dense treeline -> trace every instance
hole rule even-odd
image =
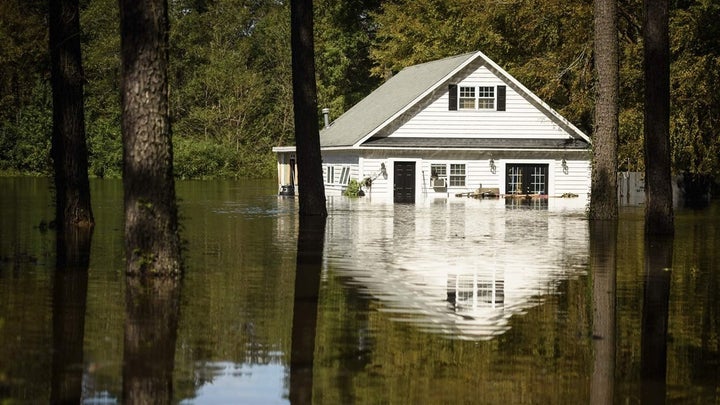
[[[593,132],[593,2],[545,0],[489,1],[465,0],[315,0],[316,53],[319,107],[330,107],[335,118],[404,66],[470,51],[482,50],[588,134]],[[176,175],[183,178],[222,177],[269,177],[275,173],[271,146],[293,143],[289,2],[273,0],[170,0],[170,95]],[[0,172],[46,174],[50,173],[51,100],[47,30],[47,6],[44,0],[0,0]],[[671,2],[671,135],[674,170],[720,179],[720,93],[715,90],[720,87],[720,4],[712,0],[678,0]],[[90,155],[90,174],[97,176],[120,176],[121,158],[119,84],[119,14],[117,0],[81,0],[82,49],[85,74],[86,125]],[[620,74],[620,169],[642,170],[642,70],[641,0],[619,1]]]

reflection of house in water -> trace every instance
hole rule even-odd
[[[448,274],[447,291],[447,300],[451,307],[456,313],[471,312],[483,307],[493,309],[502,308],[504,301],[504,279],[498,278],[496,272],[492,271],[492,277],[484,277],[476,272],[472,274]]]
[[[333,201],[336,209],[330,218],[326,246],[327,263],[334,276],[342,277],[376,301],[380,311],[388,313],[396,321],[407,323],[426,331],[460,339],[488,339],[508,331],[511,318],[542,302],[544,296],[555,294],[557,286],[563,280],[584,273],[587,263],[588,235],[583,206],[568,207],[552,204],[531,202],[530,206],[508,205],[502,200],[449,200],[444,203],[433,202],[425,205],[404,205],[374,204],[365,200],[348,202],[354,209],[338,209],[343,200]]]

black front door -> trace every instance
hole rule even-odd
[[[508,164],[506,171],[506,194],[531,194],[546,195],[548,191],[548,164]]]
[[[415,162],[394,162],[394,203],[415,203]]]

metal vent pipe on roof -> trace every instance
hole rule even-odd
[[[330,115],[330,109],[326,107],[322,109],[322,112],[324,120],[324,127],[326,128],[330,126],[329,113]]]

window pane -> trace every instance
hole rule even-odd
[[[479,93],[479,97],[484,98],[494,98],[494,87],[482,87],[482,86],[478,88]]]
[[[478,109],[493,109],[495,106],[495,96],[494,92],[495,88],[493,87],[484,87],[482,86],[478,88],[479,99],[478,100]]]
[[[475,87],[460,87],[460,96],[458,102],[458,107],[461,109],[475,109]]]
[[[494,99],[479,99],[478,102],[478,108],[481,109],[493,109],[494,107]]]
[[[332,166],[328,166],[327,169],[326,183],[329,184],[330,184],[334,183],[334,167]]]
[[[520,167],[510,167],[508,170],[508,190],[505,191],[509,194],[522,194],[522,173]]]
[[[342,170],[339,183],[346,186],[349,182],[350,168],[346,166],[342,168]]]
[[[444,164],[431,164],[431,176],[434,176],[440,178],[446,178],[447,174],[446,170],[447,166]]]
[[[541,166],[533,167],[531,175],[531,188],[533,194],[546,194],[545,188],[546,180],[545,178],[546,176],[545,172]]]
[[[465,164],[450,164],[450,171],[449,186],[465,186]]]
[[[473,87],[460,87],[460,97],[473,98],[475,97],[475,88]]]

